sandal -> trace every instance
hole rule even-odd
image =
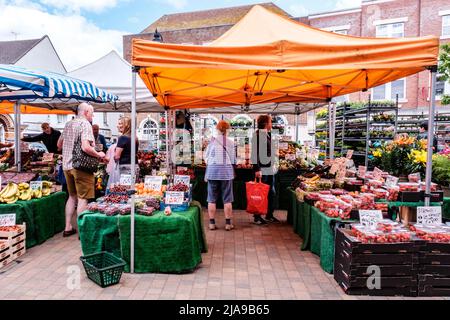
[[[63,237],[68,237],[73,235],[77,233],[77,229],[76,231],[73,227],[72,230],[68,231],[64,231],[63,233]]]

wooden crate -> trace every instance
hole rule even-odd
[[[26,228],[26,224],[24,223],[24,224],[15,226],[17,230],[13,231],[0,231],[0,240],[2,240],[10,238],[14,238],[22,234],[25,234]]]

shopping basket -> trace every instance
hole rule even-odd
[[[126,263],[123,259],[119,258],[112,254],[108,252],[103,251],[103,252],[96,253],[80,257],[86,272],[88,278],[103,288],[119,283],[121,277]]]

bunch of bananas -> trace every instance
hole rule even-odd
[[[19,195],[19,200],[26,201],[31,200],[31,199],[33,196],[33,190],[30,189],[30,185],[27,183],[21,183],[18,185]]]
[[[42,189],[31,190],[29,183],[21,183],[18,185],[14,183],[10,182],[7,185],[4,189],[0,191],[0,202],[8,204],[12,204],[19,200],[23,201],[27,201],[33,199],[37,199],[50,195],[53,183],[46,181],[42,181]]]
[[[19,198],[20,193],[17,184],[10,182],[9,182],[5,188],[0,192],[0,201],[4,203],[11,204],[15,203]]]
[[[50,195],[51,191],[51,190],[53,183],[48,181],[43,181],[42,194],[41,196],[46,196]]]

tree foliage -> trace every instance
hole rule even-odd
[[[440,75],[439,80],[444,81],[450,81],[450,44],[444,44],[441,48],[441,52],[439,58],[439,64],[438,71]],[[445,95],[442,97],[441,104],[446,105],[450,104],[450,95]]]

